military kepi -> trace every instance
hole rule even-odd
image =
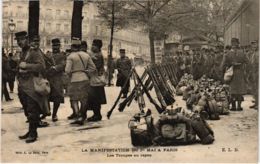
[[[231,41],[233,43],[238,43],[239,45],[239,39],[237,38],[232,38]]]
[[[92,45],[98,47],[100,49],[101,49],[103,45],[102,40],[98,39],[94,39],[92,43]]]
[[[23,38],[27,36],[27,32],[25,31],[22,31],[15,33],[15,39],[19,39]]]
[[[60,40],[58,38],[54,38],[53,40],[52,38],[52,45],[60,45]]]
[[[73,37],[71,41],[71,44],[74,45],[80,46],[81,45],[81,41],[80,38]]]
[[[125,53],[125,49],[120,49],[119,52],[121,53]]]

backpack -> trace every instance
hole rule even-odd
[[[209,100],[207,101],[207,105],[206,109],[209,115],[209,119],[212,120],[218,120],[220,119],[219,115],[219,111],[217,103],[214,99]]]
[[[196,140],[196,135],[191,125],[191,120],[183,114],[181,112],[177,112],[175,113],[168,110],[168,111],[163,113],[158,121],[155,125],[155,130],[156,128],[158,132],[159,130],[159,135],[153,139],[153,142],[158,145],[162,146],[190,144],[195,142]]]

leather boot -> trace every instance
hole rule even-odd
[[[233,100],[231,103],[232,106],[230,110],[232,111],[236,111],[236,101]]]
[[[90,121],[88,122],[94,122],[101,121],[102,120],[102,116],[100,112],[101,108],[101,105],[100,107],[93,109],[94,115],[86,120]]]
[[[242,109],[241,104],[242,102],[241,101],[237,101],[237,111],[243,111],[243,107]]]
[[[20,140],[25,139],[29,137],[29,132],[27,132],[27,133],[21,136],[19,136],[19,139],[22,139]]]
[[[36,141],[38,136],[37,131],[37,129],[38,123],[30,123],[29,130],[29,136],[27,137],[25,142],[27,143],[31,143]]]

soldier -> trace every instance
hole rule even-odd
[[[52,102],[53,102],[53,106],[52,121],[54,122],[58,121],[57,113],[60,105],[62,103],[64,103],[64,87],[62,79],[64,70],[65,68],[65,54],[61,53],[60,50],[60,40],[57,38],[54,39],[52,39],[52,54],[48,55],[49,56],[45,55],[46,67],[46,76],[50,83],[51,88],[51,92],[49,97],[49,101]]]
[[[87,109],[88,102],[88,98],[90,82],[89,75],[94,72],[96,71],[96,70],[95,66],[90,56],[86,53],[82,51],[80,51],[81,45],[81,41],[77,38],[73,38],[72,41],[71,49],[72,51],[69,55],[66,60],[66,64],[65,69],[66,74],[70,75],[70,83],[68,87],[68,95],[70,98],[71,107],[73,111],[73,112],[70,118],[75,118],[76,120],[70,123],[72,124],[76,124],[83,125],[85,119],[83,114],[85,114]],[[79,101],[81,105],[79,109]]]
[[[244,71],[244,66],[247,62],[246,57],[243,52],[239,47],[239,39],[235,38],[232,38],[231,41],[231,49],[223,58],[223,64],[224,68],[231,68],[229,67],[233,66],[233,76],[229,84],[230,85],[231,103],[232,106],[230,110],[235,111],[241,111],[243,110],[241,106],[242,101],[244,101],[243,95],[246,93],[246,87]],[[236,104],[237,101],[237,106]]]
[[[251,41],[252,50],[249,56],[249,65],[251,66],[250,69],[250,82],[252,86],[252,93],[254,97],[255,101],[255,104],[249,107],[251,108],[258,109],[258,82],[259,70],[258,68],[259,64],[258,41],[253,41],[252,43]]]
[[[46,97],[38,94],[33,86],[35,85],[33,81],[34,77],[39,77],[43,72],[45,68],[45,62],[41,53],[39,49],[37,48],[38,44],[34,39],[30,48],[28,42],[27,32],[23,31],[15,34],[17,41],[18,46],[22,48],[22,53],[20,63],[19,62],[18,79],[19,84],[18,86],[20,99],[24,108],[27,112],[27,117],[29,121],[29,128],[28,132],[24,135],[18,137],[21,139],[26,139],[26,143],[36,142],[38,136],[37,132],[37,128],[40,121],[40,113],[42,113],[46,110],[45,106],[46,102],[45,103]]]
[[[5,96],[5,100],[7,101],[11,101],[14,99],[10,98],[10,97],[7,87],[7,83],[10,77],[9,78],[11,70],[8,60],[8,59],[4,52],[3,47],[2,49],[2,93],[1,97],[2,95],[2,101],[3,99],[3,95]]]
[[[93,110],[94,115],[86,120],[90,121],[94,121],[92,122],[100,121],[102,120],[101,109],[101,105],[107,103],[105,91],[105,85],[101,84],[96,83],[98,82],[93,81],[93,77],[91,80],[89,94],[89,100],[88,98],[89,109]],[[102,40],[96,39],[94,39],[92,43],[91,51],[90,54],[91,58],[93,61],[97,70],[93,76],[100,77],[105,77],[104,72],[105,74],[104,61],[103,55],[101,51],[102,45],[103,45]]]
[[[88,52],[87,51],[88,46],[86,41],[82,41],[81,44],[81,49],[80,50],[84,52]]]
[[[14,85],[16,74],[17,63],[13,58],[13,54],[11,53],[10,52],[8,56],[9,58],[9,64],[11,69],[10,74],[10,78],[8,82],[10,90],[10,93],[13,93]]]
[[[123,87],[126,82],[126,84],[125,88],[121,88],[123,89],[122,94],[123,92],[123,97],[121,98],[126,98],[129,90],[130,84],[130,79],[127,80],[127,78],[130,73],[132,66],[131,60],[125,55],[125,49],[120,49],[120,57],[116,62],[116,69],[118,70],[116,86],[117,86]]]

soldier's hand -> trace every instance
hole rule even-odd
[[[26,62],[21,62],[19,65],[20,68],[25,69],[27,65]]]

